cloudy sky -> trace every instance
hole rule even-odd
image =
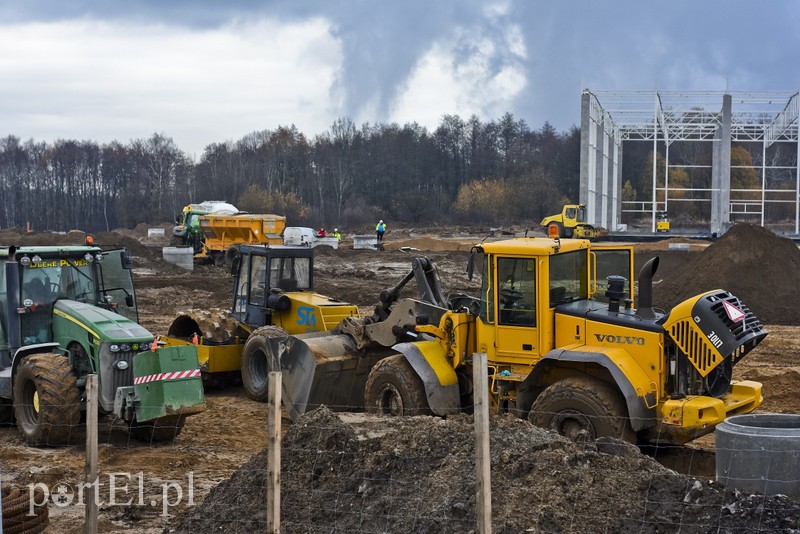
[[[350,117],[356,122],[416,122],[433,130],[443,114],[476,115],[488,121],[508,111],[537,129],[547,120],[562,131],[579,122],[581,90],[794,91],[800,90],[800,4],[795,0],[677,0],[657,4],[638,0],[593,1],[561,0],[304,0],[264,1],[156,0],[128,1],[0,0],[0,136],[14,135],[26,140],[87,139],[105,143],[150,137],[155,132],[163,133],[197,160],[209,143],[236,140],[251,132],[293,124],[310,137],[327,129],[337,117]]]

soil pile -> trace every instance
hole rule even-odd
[[[510,416],[492,418],[491,456],[494,532],[589,532],[773,532],[800,528],[800,503],[782,496],[767,497],[731,491],[711,482],[675,473],[623,442],[605,439],[590,443],[574,443]],[[437,532],[474,532],[476,519],[474,441],[471,416],[463,415],[452,417],[377,418],[358,414],[337,415],[324,408],[307,414],[291,427],[282,442],[282,526],[285,532]],[[246,533],[266,530],[267,453],[266,448],[212,490],[204,501],[176,520],[175,527],[179,533],[210,532]]]
[[[777,236],[765,228],[750,224],[736,224],[717,241],[705,249],[701,254],[689,256],[690,260],[677,268],[668,278],[654,286],[654,303],[665,309],[669,309],[689,297],[714,289],[726,289],[741,299],[764,324],[800,325],[800,308],[796,305],[800,300],[800,250],[791,240]]]

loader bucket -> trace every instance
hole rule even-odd
[[[307,411],[324,405],[333,410],[340,411],[354,411],[363,410],[365,385],[370,371],[379,360],[396,353],[390,348],[377,345],[371,345],[359,351],[349,335],[332,335],[326,332],[326,335],[312,335],[290,336],[281,355],[282,386],[283,402],[293,422]]]

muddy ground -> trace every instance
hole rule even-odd
[[[172,445],[149,445],[130,440],[124,429],[107,419],[101,419],[100,469],[106,486],[101,497],[108,503],[110,473],[131,473],[131,479],[115,478],[117,503],[133,499],[129,504],[104,505],[100,513],[101,532],[159,532],[175,527],[179,515],[197,508],[212,488],[261,451],[266,443],[266,406],[249,400],[240,387],[207,392],[208,410],[188,420],[184,431]],[[477,229],[417,230],[394,231],[388,235],[386,252],[352,250],[346,246],[341,250],[320,250],[316,259],[316,290],[369,309],[381,289],[393,285],[406,273],[415,254],[423,254],[435,261],[447,292],[474,292],[475,286],[463,273],[470,245],[485,236]],[[233,283],[224,269],[202,265],[190,273],[160,261],[160,247],[168,243],[159,238],[146,238],[146,227],[95,236],[101,245],[122,244],[133,250],[141,324],[156,333],[165,333],[175,315],[192,307],[229,307]],[[800,413],[800,326],[796,324],[768,324],[770,336],[734,370],[736,377],[763,382],[765,399],[761,412]],[[25,446],[14,428],[0,428],[0,474],[3,480],[21,484],[42,483],[54,488],[60,481],[72,488],[83,479],[84,454],[82,445],[53,449],[33,449]],[[513,504],[530,508],[553,492],[568,493],[567,486],[586,475],[598,480],[618,468],[609,460],[593,475],[569,473],[566,465],[571,462],[592,463],[566,443],[537,448],[551,452],[539,458],[546,462],[557,456],[567,463],[550,471],[530,468],[522,474],[540,480],[552,475],[552,487],[543,486],[538,496],[524,495],[517,484],[505,499],[520,499],[497,509],[495,514],[508,514],[508,523],[499,517],[500,530],[515,532],[524,525],[514,520]],[[708,496],[707,479],[714,474],[713,434],[679,450],[659,451],[659,460],[671,468],[698,476]],[[305,521],[289,531],[392,531],[392,492],[379,492],[383,504],[365,503],[360,523],[342,523],[337,527],[312,530]],[[666,243],[637,245],[637,265],[657,253],[662,260],[655,287],[701,255],[708,244],[691,242],[690,251],[669,251]],[[582,521],[592,520],[584,506],[597,506],[584,500],[574,500],[567,512],[543,505],[535,526],[541,531],[564,531],[565,512]],[[74,505],[51,508],[51,532],[82,532],[83,507]],[[28,236],[9,230],[0,232],[0,243],[82,243],[83,234],[36,234]],[[303,474],[308,493],[321,505],[304,511],[310,519],[337,499],[323,483],[313,492],[322,471]],[[431,531],[468,531],[464,506],[455,499],[444,516],[456,518],[449,529],[426,527]],[[629,521],[616,517],[621,522],[605,521],[604,528],[659,532],[657,523]],[[630,486],[603,484],[606,500],[626,501]],[[639,486],[643,479],[638,466],[618,479]],[[649,480],[673,476],[648,463],[645,469]],[[422,437],[435,431],[427,423],[418,425],[420,447],[433,446]],[[301,498],[303,490],[297,479],[288,476],[288,491]],[[773,287],[775,280],[766,279],[762,285],[774,301],[781,289]],[[398,475],[396,494],[401,494],[414,479]],[[165,490],[169,504],[177,501],[178,486],[183,493],[181,502],[162,513]],[[394,463],[399,473],[413,473],[407,458]],[[330,423],[334,442],[347,432]],[[307,443],[310,437],[296,434],[289,443]],[[290,435],[303,431],[283,418]],[[437,463],[461,461],[436,453]],[[330,469],[330,458],[322,457],[319,469]],[[498,426],[520,432],[515,423],[503,423]],[[412,426],[382,432],[414,432]],[[416,448],[412,451],[420,462],[425,453]],[[590,483],[579,487],[581,491],[596,491]],[[685,492],[683,479],[673,493]],[[442,477],[455,473],[455,467],[442,471]],[[668,521],[660,531],[673,532]],[[370,492],[356,487],[358,496]],[[381,518],[378,523],[370,523],[372,516]],[[382,471],[378,479],[393,475]],[[245,491],[240,498],[244,500],[251,495]],[[331,487],[341,492],[341,483]],[[567,473],[566,479],[554,472]],[[454,425],[467,424],[456,419]],[[127,483],[127,493],[120,489]]]

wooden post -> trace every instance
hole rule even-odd
[[[475,451],[476,465],[476,504],[477,534],[491,534],[491,481],[489,415],[489,397],[487,359],[487,353],[473,353],[474,410],[474,418],[476,441]]]
[[[267,501],[267,533],[272,534],[280,534],[280,480],[281,458],[281,399],[282,377],[281,372],[272,370],[269,374],[268,389],[269,393],[268,406],[268,463],[267,468],[268,474]]]
[[[97,487],[98,481],[98,387],[96,374],[88,374],[86,384],[86,396],[87,400],[86,415],[86,455],[84,501],[86,509],[84,533],[89,534],[98,534],[98,508],[97,497],[99,488]]]

